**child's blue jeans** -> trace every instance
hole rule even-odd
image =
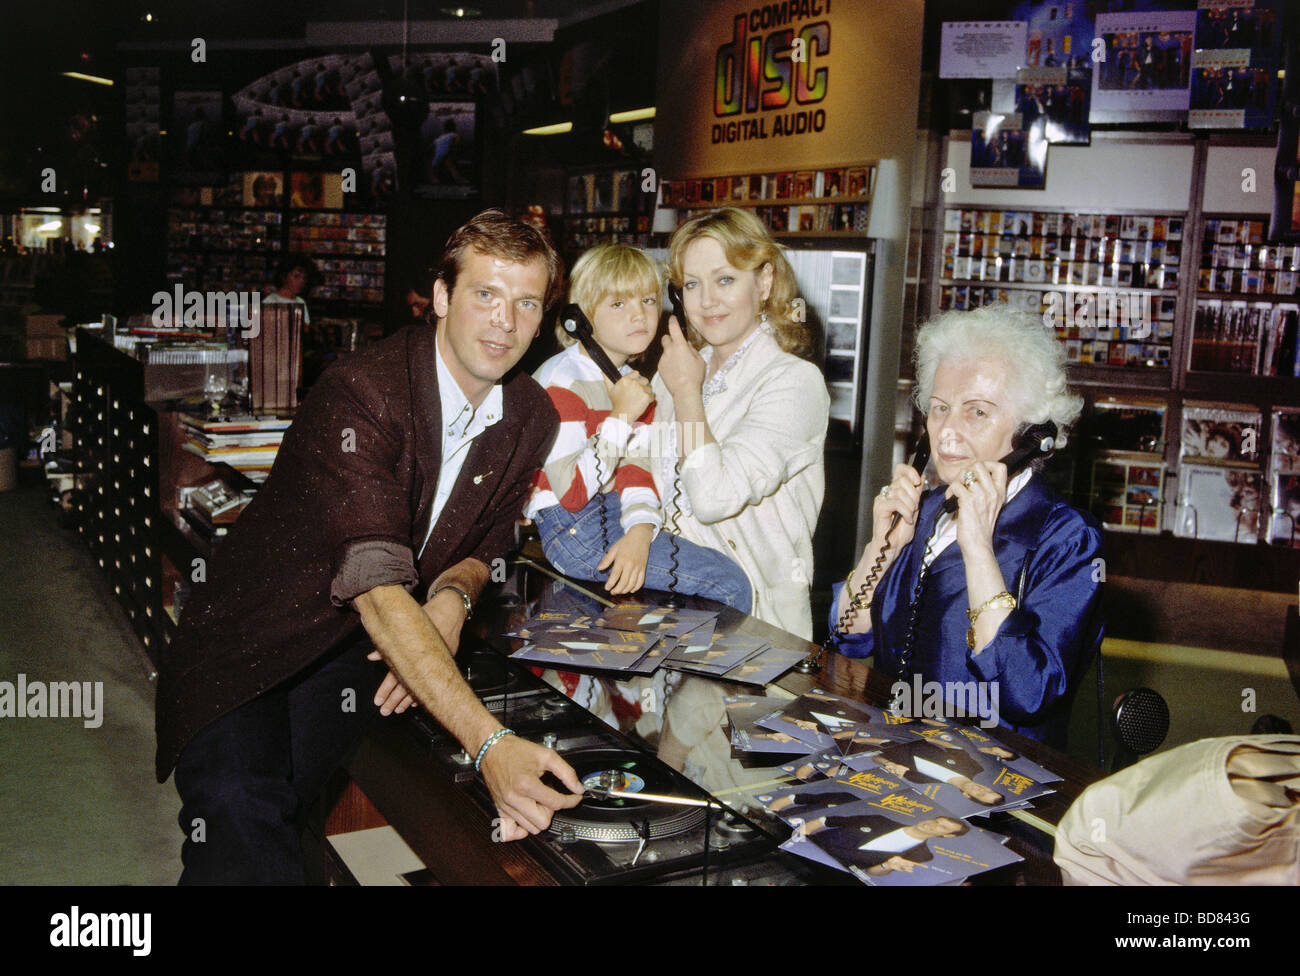
[[[746,613],[752,609],[753,589],[743,569],[723,553],[661,531],[650,545],[644,584],[646,588],[700,596],[720,602]],[[624,534],[620,523],[621,503],[616,492],[598,494],[580,511],[572,513],[559,504],[540,510],[535,517],[546,558],[563,574],[578,579],[604,581],[609,572],[596,570],[608,548]],[[676,567],[671,575],[669,569],[674,565],[672,541],[676,537]],[[604,507],[605,539],[602,535],[601,511]]]

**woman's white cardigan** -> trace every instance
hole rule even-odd
[[[725,389],[708,399],[706,417],[716,443],[697,447],[681,465],[682,490],[687,500],[677,518],[677,531],[685,538],[728,554],[742,566],[755,588],[753,616],[809,640],[812,633],[809,591],[813,573],[812,539],[824,494],[823,449],[829,414],[829,397],[822,373],[814,365],[781,350],[775,339],[764,331],[724,376]],[[669,444],[667,427],[675,418],[671,396],[658,376],[653,380],[657,401],[654,444]],[[655,459],[651,466],[667,519],[672,518],[672,457]]]

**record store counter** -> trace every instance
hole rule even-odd
[[[756,800],[809,781],[807,760],[791,761],[812,751],[795,742],[785,753],[739,752],[727,730],[729,704],[764,693],[787,700],[817,687],[856,702],[884,705],[892,683],[859,662],[831,653],[814,674],[789,671],[766,688],[659,670],[652,675],[621,680],[622,695],[609,694],[612,682],[583,683],[577,697],[620,723],[624,736],[551,686],[562,684],[555,672],[547,672],[551,685],[506,656],[525,641],[499,636],[546,610],[599,614],[603,609],[582,587],[547,579],[530,589],[528,605],[509,607],[485,601],[466,627],[457,661],[481,699],[507,728],[559,751],[589,788],[589,796],[577,808],[558,812],[548,832],[514,843],[493,842],[495,810],[469,755],[421,709],[376,721],[347,766],[353,782],[331,816],[332,831],[390,824],[426,867],[402,878],[411,883],[458,884],[831,884],[860,882],[851,874],[775,849],[791,839],[791,826]],[[973,884],[1059,884],[1049,833],[1079,792],[1102,772],[1001,727],[993,731],[998,742],[1061,777],[1026,811],[995,812],[969,821],[1007,838],[1005,848],[1024,859],[971,877]],[[689,596],[680,600],[685,607],[717,611],[715,633],[753,637],[809,656],[820,648],[722,605]],[[671,804],[604,795],[602,787],[679,798]],[[352,880],[336,854],[332,865],[336,880]],[[651,603],[662,595],[649,591],[637,599]],[[885,779],[885,772],[867,764],[870,774]]]

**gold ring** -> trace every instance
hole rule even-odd
[[[970,489],[976,479],[976,476],[974,470],[967,470],[962,474],[961,482],[965,488]]]

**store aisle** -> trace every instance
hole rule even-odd
[[[154,778],[153,683],[137,642],[78,536],[63,528],[41,489],[28,489],[0,494],[0,683],[1,695],[16,694],[20,675],[25,675],[27,703],[49,698],[60,712],[72,711],[73,696],[46,696],[38,682],[90,682],[81,717],[0,717],[0,884],[174,884],[180,873],[179,801],[171,784],[158,785]]]

